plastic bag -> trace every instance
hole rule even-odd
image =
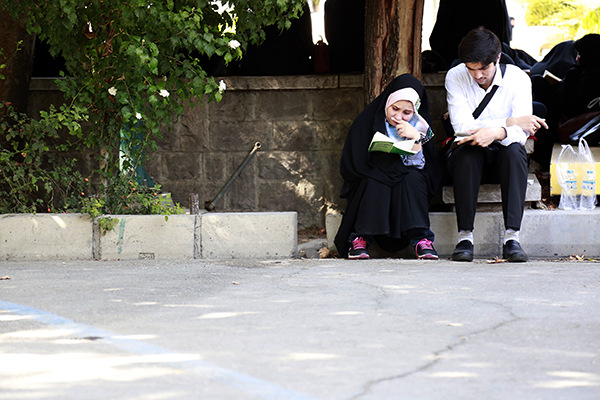
[[[585,139],[580,139],[578,147],[581,176],[582,177],[581,184],[581,194],[579,204],[579,209],[584,210],[593,210],[595,207],[597,202],[596,193],[596,167],[594,157]]]
[[[576,153],[571,145],[562,145],[562,148],[557,160],[556,168],[557,180],[561,188],[561,193],[559,205],[559,208],[565,210],[577,210],[579,207],[579,202],[577,196],[577,184],[579,172],[579,155]]]

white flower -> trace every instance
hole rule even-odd
[[[163,97],[165,97],[165,98],[170,96],[170,94],[167,90],[163,89],[161,91],[160,89],[159,95]]]
[[[223,93],[226,89],[226,85],[224,81],[222,80],[220,80],[219,85],[219,93]]]
[[[115,96],[117,92],[117,90],[114,86],[110,88],[109,87],[108,91],[110,95]]]
[[[233,49],[235,49],[239,47],[240,46],[240,42],[236,40],[231,40],[229,43],[229,47]]]
[[[138,120],[141,120],[142,118],[142,117],[141,113],[137,112],[136,111],[136,115],[135,115]]]

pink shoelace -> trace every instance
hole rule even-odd
[[[426,238],[423,238],[422,240],[417,243],[417,248],[429,250],[433,250],[432,242]]]
[[[361,237],[356,237],[352,242],[352,248],[356,250],[357,249],[366,249],[367,245],[366,241]]]

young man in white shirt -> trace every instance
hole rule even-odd
[[[542,126],[547,128],[545,121],[532,114],[532,97],[530,77],[515,65],[507,65],[504,72],[500,66],[501,43],[494,33],[480,26],[468,33],[460,44],[458,53],[461,63],[448,71],[445,83],[450,120],[455,132],[464,132],[471,135],[460,140],[459,145],[451,154],[448,160],[448,167],[453,180],[459,240],[451,259],[457,261],[473,261],[473,232],[477,201],[480,183],[500,182],[502,194],[502,205],[505,227],[503,257],[511,262],[524,262],[529,258],[520,245],[519,234],[523,215],[528,171],[526,151],[524,145],[529,134],[533,134]],[[488,104],[477,118],[472,115],[486,94],[495,90]]]

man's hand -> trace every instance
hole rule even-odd
[[[508,118],[506,122],[508,126],[518,125],[523,131],[533,135],[542,127],[548,129],[548,125],[546,124],[545,119],[543,119],[534,115],[527,115],[529,116],[516,117],[512,117]]]
[[[470,142],[468,143],[472,146],[488,147],[495,140],[503,140],[506,136],[506,132],[504,128],[498,127],[487,127],[481,128],[471,131],[466,131],[472,135],[466,137],[458,142],[456,143],[459,145]]]

